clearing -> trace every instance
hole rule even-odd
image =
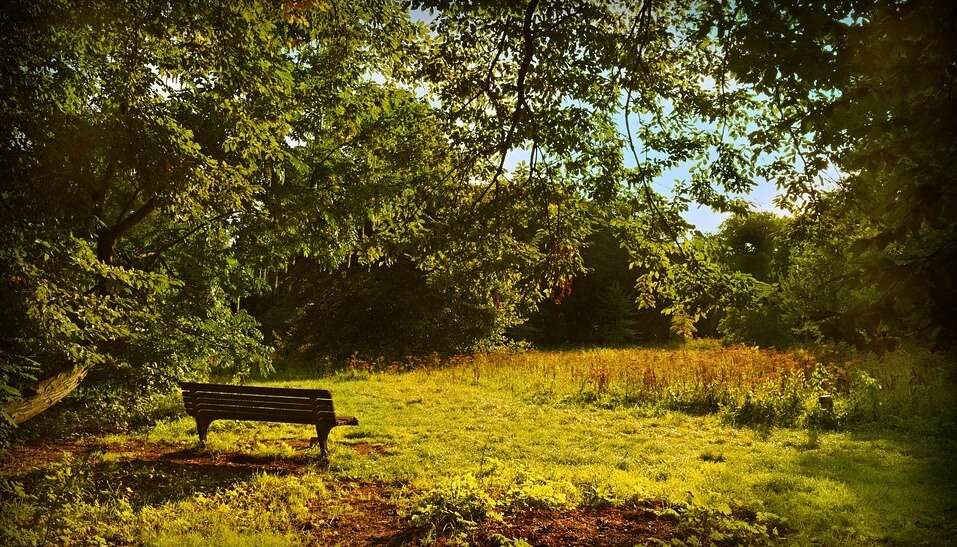
[[[3,506],[10,531],[26,542],[57,543],[64,533],[79,542],[101,538],[107,541],[160,544],[401,544],[433,541],[499,545],[523,539],[534,545],[619,545],[700,538],[722,545],[778,538],[793,544],[939,543],[957,533],[957,482],[949,471],[957,444],[947,419],[899,421],[891,425],[817,431],[802,427],[743,426],[730,424],[727,412],[700,412],[675,394],[670,405],[690,407],[685,412],[621,396],[626,385],[619,369],[603,367],[605,362],[652,362],[656,367],[730,357],[735,366],[755,369],[784,355],[754,350],[693,349],[689,350],[605,350],[530,353],[471,359],[407,371],[372,372],[355,370],[316,380],[291,375],[262,385],[330,388],[339,412],[359,417],[360,427],[333,430],[329,465],[324,467],[306,441],[315,434],[309,426],[227,421],[212,424],[206,452],[198,450],[194,420],[181,413],[138,432],[73,437],[55,444],[39,440],[16,447],[2,463],[2,475],[25,486],[20,500]],[[720,401],[720,366],[716,377],[708,388]],[[51,515],[38,508],[56,506]]]

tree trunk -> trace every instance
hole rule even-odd
[[[88,366],[76,366],[71,369],[42,380],[28,393],[20,399],[5,403],[0,410],[18,425],[38,415],[53,406],[74,391],[92,367]],[[114,227],[101,230],[97,242],[97,255],[99,260],[110,265],[113,261],[117,239],[146,218],[159,204],[154,195],[137,209],[121,220]]]
[[[63,399],[77,388],[90,370],[91,366],[77,366],[72,369],[42,380],[33,388],[32,393],[26,395],[21,399],[5,403],[1,409],[7,415],[18,425],[38,415]]]

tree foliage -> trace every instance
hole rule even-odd
[[[255,299],[288,298],[284,332],[308,332],[310,321],[354,323],[356,333],[322,342],[327,346],[356,344],[395,315],[418,323],[405,347],[426,347],[429,329],[457,333],[439,344],[465,349],[493,339],[528,316],[544,297],[566,293],[586,269],[582,253],[597,226],[609,226],[631,257],[636,293],[620,279],[599,282],[603,301],[627,339],[632,325],[624,297],[670,316],[672,330],[688,336],[707,315],[771,299],[779,302],[755,318],[787,322],[796,336],[954,339],[955,190],[954,7],[941,1],[844,0],[722,3],[685,0],[610,2],[416,0],[411,6],[387,0],[306,3],[258,0],[214,4],[144,0],[74,3],[46,0],[8,4],[0,14],[2,217],[3,333],[1,398],[17,400],[36,379],[66,372],[79,379],[94,366],[133,386],[152,389],[177,378],[215,373],[241,375],[270,366],[270,348],[244,302],[264,320]],[[785,227],[755,224],[762,216],[725,230],[726,255],[695,233],[681,215],[695,204],[742,216],[748,205],[742,198],[761,176],[776,183],[793,218]],[[787,256],[749,250],[779,239],[787,231]],[[676,168],[689,174],[666,191],[654,184]],[[354,315],[363,298],[384,316]]]

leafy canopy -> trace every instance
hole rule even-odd
[[[894,326],[909,335],[940,339],[953,331],[955,234],[954,17],[946,2],[847,0],[718,3],[689,0],[646,1],[627,5],[609,1],[448,2],[444,1],[275,2],[254,0],[217,4],[148,1],[74,3],[47,0],[11,4],[0,13],[2,220],[3,327],[2,384],[9,399],[38,377],[62,370],[107,370],[137,386],[215,371],[246,374],[257,365],[268,368],[268,346],[243,301],[285,288],[295,294],[297,281],[287,273],[308,264],[325,272],[400,268],[439,298],[490,320],[473,335],[490,341],[528,315],[543,297],[562,295],[585,269],[581,253],[596,225],[615,227],[637,271],[638,302],[671,314],[673,330],[689,335],[705,314],[754,297],[770,278],[763,262],[726,268],[680,216],[694,203],[737,214],[748,208],[741,197],[763,176],[782,188],[781,206],[793,212],[807,249],[790,263],[822,274],[799,278],[863,284],[873,293],[860,300],[873,317],[901,317]],[[663,173],[681,168],[690,174],[667,191],[654,186]],[[306,294],[295,317],[304,317],[313,297]],[[882,318],[861,328],[888,329]]]

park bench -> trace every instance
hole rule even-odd
[[[179,382],[187,414],[195,418],[200,444],[204,447],[209,426],[212,421],[219,419],[262,421],[315,425],[317,437],[323,459],[327,457],[327,442],[329,433],[333,427],[345,425],[359,425],[356,417],[336,416],[330,391],[315,389],[279,388],[184,382]]]

